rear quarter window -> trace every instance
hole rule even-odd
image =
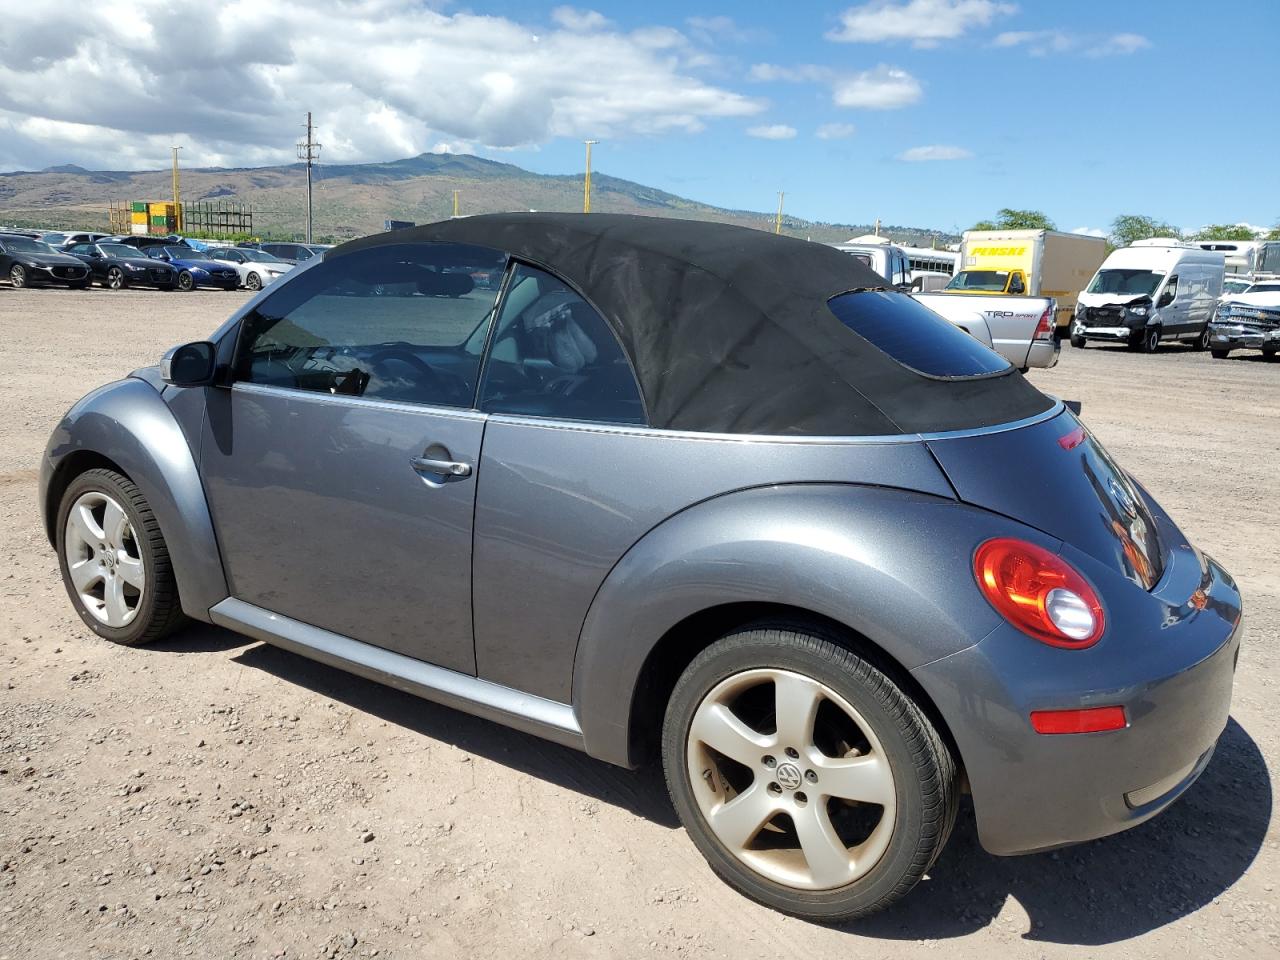
[[[924,376],[939,379],[979,378],[1007,372],[1011,366],[1009,362],[942,317],[905,294],[862,289],[838,295],[828,300],[828,307],[841,323],[902,365]]]

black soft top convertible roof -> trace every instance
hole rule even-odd
[[[579,290],[606,318],[627,352],[637,374],[653,427],[728,433],[826,435],[883,435],[973,428],[1020,420],[1049,408],[1053,403],[1012,369],[979,379],[936,379],[907,368],[841,323],[827,306],[830,297],[859,288],[884,288],[885,280],[855,258],[827,246],[726,224],[613,214],[514,213],[472,216],[367,237],[328,251],[327,257],[377,245],[445,241],[495,248],[550,270]]]

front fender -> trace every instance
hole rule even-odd
[[[100,387],[77,402],[53,431],[41,463],[39,491],[40,504],[49,538],[54,543],[59,491],[70,481],[68,474],[87,453],[111,461],[137,485],[153,510],[169,552],[184,612],[197,619],[209,622],[208,609],[229,595],[207,503],[193,454],[180,427],[154,385],[132,377]]]
[[[908,670],[971,647],[1003,622],[977,590],[972,570],[973,551],[985,538],[1016,535],[1056,550],[1059,542],[999,515],[936,496],[884,488],[847,485],[790,485],[748,490],[709,500],[664,522],[635,544],[605,579],[587,614],[575,659],[573,701],[590,755],[630,767],[641,761],[631,735],[639,681],[650,654],[671,629],[689,617],[722,605],[743,602],[778,604],[818,614],[858,632]]]

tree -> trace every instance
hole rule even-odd
[[[1249,241],[1256,238],[1253,230],[1242,225],[1220,224],[1211,224],[1202,228],[1192,239],[1196,240]]]
[[[1111,242],[1117,247],[1127,246],[1136,240],[1148,239],[1155,237],[1170,237],[1181,240],[1181,231],[1176,227],[1148,216],[1138,215],[1119,215],[1112,223]]]
[[[1280,240],[1280,222],[1266,235],[1265,239],[1270,240]]]
[[[985,230],[1056,229],[1055,223],[1043,212],[1035,210],[1021,210],[1009,208],[1002,208],[998,212],[995,220],[981,220],[970,229],[975,230]]]

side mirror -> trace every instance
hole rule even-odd
[[[1025,286],[1021,274],[1015,274],[1012,278],[1009,285],[1009,295],[1021,295],[1025,293]]]
[[[162,379],[168,384],[179,386],[201,386],[212,382],[216,367],[216,346],[210,341],[195,341],[171,348],[161,360],[160,371]]]

